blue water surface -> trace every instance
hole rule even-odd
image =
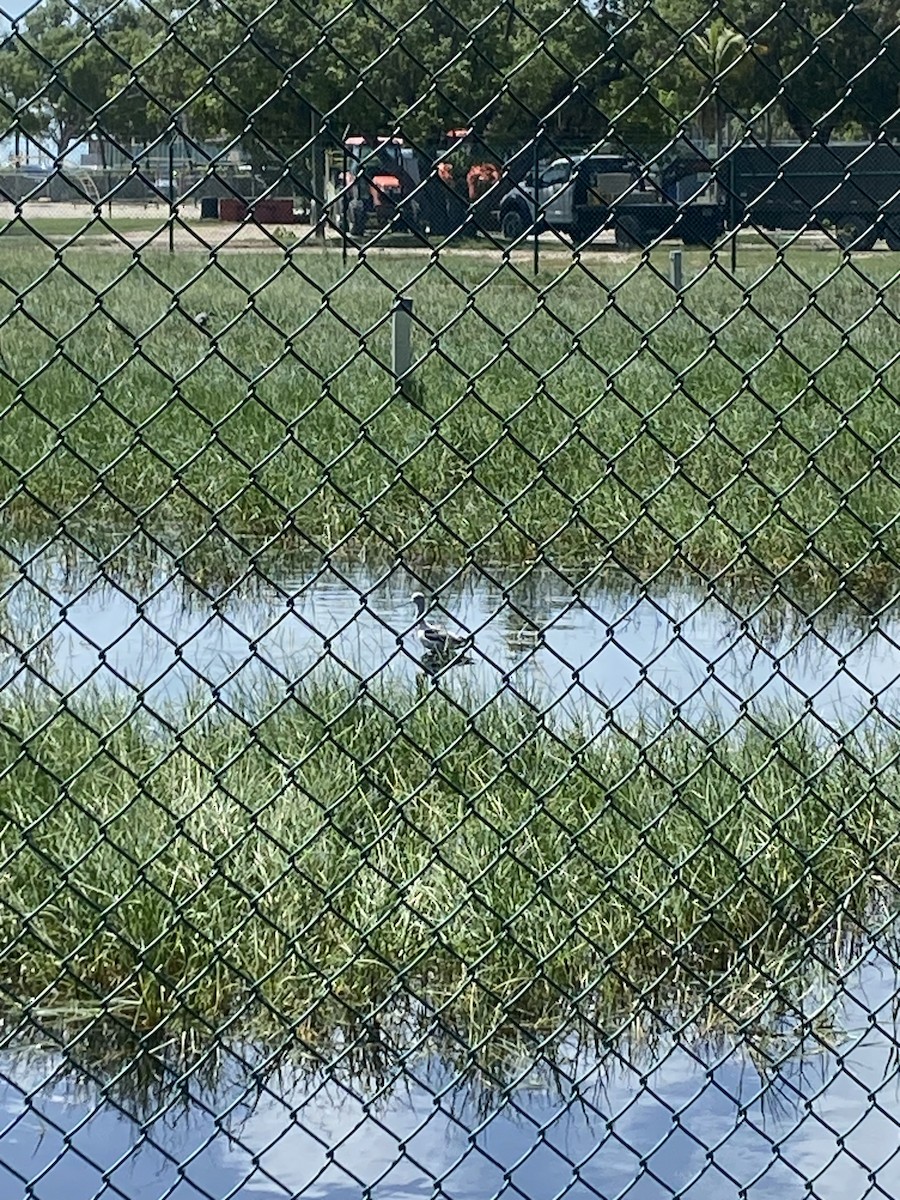
[[[487,1200],[491,1197],[654,1200],[674,1196],[701,1200],[737,1196],[844,1200],[900,1193],[900,1100],[896,1008],[900,975],[893,959],[872,950],[844,975],[825,975],[806,1005],[807,1026],[764,1036],[701,1038],[687,1032],[649,1043],[613,1041],[602,1051],[579,1048],[574,1038],[555,1043],[552,1055],[523,1055],[521,1066],[507,1064],[503,1081],[461,1070],[433,1052],[396,1045],[375,1073],[348,1070],[339,1051],[316,1069],[286,1063],[270,1075],[235,1051],[223,1054],[213,1082],[190,1073],[148,1097],[128,1084],[127,1064],[117,1082],[91,1083],[77,1051],[5,1051],[1,1060],[0,1194],[44,1199],[128,1197],[132,1200],[316,1197],[326,1200],[442,1196],[450,1200]]]

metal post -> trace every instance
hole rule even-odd
[[[731,218],[732,235],[731,240],[731,260],[730,265],[732,274],[736,274],[737,262],[737,235],[738,231],[737,212],[737,204],[735,192],[735,170],[734,155],[729,160],[729,188],[728,207]]]
[[[174,242],[175,208],[174,173],[174,141],[170,140],[168,148],[168,181],[169,203],[169,216],[168,247],[170,253],[174,253],[175,246]]]
[[[349,234],[348,225],[349,199],[348,190],[348,157],[345,134],[342,149],[341,209],[342,264],[346,265],[348,253],[348,238]]]
[[[540,192],[539,183],[539,144],[538,139],[536,135],[534,145],[533,163],[534,177],[534,218],[533,241],[533,272],[536,277],[539,272],[539,219],[540,203],[539,196]]]
[[[310,207],[310,221],[314,237],[324,242],[325,238],[325,190],[324,186],[325,168],[325,150],[319,125],[320,115],[317,110],[310,106],[311,166],[312,199]]]
[[[681,248],[676,248],[670,251],[670,280],[673,288],[676,293],[680,293],[683,286],[683,261]]]
[[[397,296],[392,315],[392,369],[395,380],[402,382],[409,372],[411,365],[411,325],[413,302],[410,297]]]

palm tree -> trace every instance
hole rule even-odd
[[[714,124],[715,155],[718,160],[721,153],[723,106],[720,86],[722,77],[727,73],[733,76],[736,64],[744,60],[748,50],[746,37],[720,17],[716,17],[702,34],[694,33],[695,51],[694,60],[704,75],[701,87],[701,104],[700,115],[701,125],[705,124],[704,118],[709,100],[713,100],[712,108]]]

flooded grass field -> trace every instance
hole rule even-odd
[[[795,603],[749,593],[722,599],[684,581],[647,587],[621,577],[567,579],[559,572],[468,574],[427,584],[456,626],[472,632],[470,649],[435,674],[424,669],[409,596],[419,581],[407,572],[331,571],[294,561],[281,577],[238,571],[200,585],[163,557],[139,557],[141,572],[45,550],[23,551],[24,575],[9,560],[3,615],[5,685],[0,696],[0,783],[7,906],[1,915],[8,1001],[91,1021],[102,1009],[143,1030],[172,1019],[185,1030],[226,1020],[245,1036],[277,1035],[286,1012],[324,1038],[347,1004],[366,1012],[401,989],[464,1023],[473,1038],[509,1012],[528,1030],[550,1030],[570,1019],[619,1020],[636,1002],[704,1008],[705,1020],[725,1025],[757,1014],[771,980],[790,993],[812,944],[832,968],[859,946],[876,913],[891,915],[898,832],[897,629],[892,616],[846,600],[806,617]]]
[[[736,279],[688,255],[688,286],[676,307],[654,260],[535,275],[468,257],[449,274],[401,254],[342,276],[336,256],[242,256],[232,264],[147,252],[136,275],[117,254],[26,245],[0,254],[11,309],[0,330],[5,556],[0,567],[0,1192],[31,1197],[451,1197],[603,1198],[835,1197],[896,1191],[896,888],[900,819],[900,620],[897,616],[895,287],[888,255],[850,277],[829,254],[744,262]],[[415,385],[398,394],[388,368],[390,302],[401,288],[414,297]],[[471,639],[454,659],[422,653],[412,593],[434,598],[430,616]]]
[[[425,1019],[417,1027],[349,1029],[315,1052],[286,1035],[282,1052],[266,1054],[247,1044],[207,1053],[191,1068],[167,1064],[167,1040],[135,1061],[71,1038],[64,1048],[45,1035],[42,1046],[0,1056],[0,1179],[6,1195],[128,1196],[130,1200],[191,1200],[209,1196],[261,1200],[303,1195],[349,1200],[355,1197],[427,1197],[439,1192],[466,1200],[506,1194],[549,1199],[676,1195],[701,1200],[730,1196],[800,1200],[813,1192],[824,1200],[896,1192],[900,1179],[894,1132],[900,1113],[896,1050],[895,998],[900,982],[896,957],[871,950],[839,971],[822,971],[790,1019],[742,1029],[740,1036],[700,1036],[688,1026],[629,1038],[563,1036],[535,1042],[496,1035],[476,1052]]]

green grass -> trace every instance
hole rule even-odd
[[[72,217],[36,217],[29,215],[27,220],[15,220],[0,224],[0,237],[21,238],[34,238],[35,236],[58,239],[77,236],[87,239],[109,235],[110,230],[122,233],[152,231],[159,229],[165,224],[167,217],[166,209],[136,217],[109,216],[104,206],[101,220],[95,219],[93,213],[86,209],[84,216]]]
[[[465,709],[434,691],[392,690],[361,696],[336,683],[299,694],[260,720],[226,714],[177,722],[180,734],[109,699],[72,700],[65,712],[40,696],[0,696],[0,859],[3,863],[0,981],[9,1008],[90,1021],[102,1009],[138,1029],[228,1026],[231,1035],[258,1036],[290,1024],[312,1036],[385,1005],[394,1012],[410,994],[434,1006],[469,1037],[504,1026],[545,1029],[586,1016],[612,1032],[636,1007],[737,1021],[776,1016],[822,966],[834,965],[894,906],[899,812],[897,744],[848,737],[839,755],[787,723],[726,736],[712,724],[699,733],[675,725],[657,739],[645,731],[558,734],[507,699]]]
[[[377,254],[342,268],[339,251],[219,255],[142,253],[137,265],[119,251],[22,249],[0,244],[0,433],[7,536],[23,539],[48,532],[64,519],[80,531],[143,528],[188,542],[217,524],[253,549],[277,534],[282,545],[338,550],[338,556],[443,561],[520,562],[540,555],[556,563],[601,563],[609,556],[642,573],[672,561],[681,567],[751,573],[793,570],[829,588],[841,573],[882,585],[897,574],[900,489],[896,395],[900,395],[895,255],[868,256],[841,270],[832,253],[796,252],[779,266],[770,253],[742,251],[737,281],[716,267],[694,282],[679,305],[652,269],[594,254],[585,268],[548,256],[536,283],[493,258],[453,253],[430,267],[426,255]],[[389,308],[396,289],[415,298],[417,370],[412,401],[394,394],[390,374]],[[210,332],[199,330],[184,314],[212,312]],[[689,278],[706,259],[690,255]]]

